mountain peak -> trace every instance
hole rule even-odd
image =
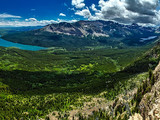
[[[140,26],[136,23],[132,23],[132,26]]]

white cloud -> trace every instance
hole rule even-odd
[[[89,9],[89,8],[81,10],[82,11],[78,10],[74,12],[76,13],[74,14],[82,16],[85,18],[87,18],[90,20],[99,20],[97,19],[106,20],[111,20],[116,21],[122,23],[130,23],[149,24],[160,24],[160,10],[156,9],[159,5],[159,0],[99,0],[98,7],[97,9],[95,4],[93,4],[90,8],[91,10],[95,12],[92,16]]]
[[[4,20],[0,21],[0,26],[10,26],[14,27],[29,26],[43,26],[54,23],[59,23],[57,21],[53,20],[41,20],[39,21],[35,18],[30,18],[28,19],[23,20],[25,21],[21,21],[15,20],[17,21],[13,20],[7,20],[9,21]]]
[[[2,13],[4,14],[0,14],[0,18],[21,18],[21,16],[11,15],[12,14]]]
[[[143,23],[148,24],[146,23],[156,24],[158,20],[157,18],[157,14],[156,7],[158,6],[157,2],[159,1],[157,0],[111,0],[104,2],[104,0],[100,0],[99,5],[101,8],[101,15],[102,19],[106,19],[113,20],[124,23]]]
[[[68,8],[68,10],[75,11],[76,11],[75,8]]]
[[[72,5],[76,7],[77,8],[81,8],[85,7],[84,0],[72,0]]]
[[[98,5],[92,4],[89,8],[85,5],[84,0],[72,0],[72,2],[73,8],[68,8],[68,9],[73,11],[75,14],[76,15],[82,16],[87,19],[90,20],[110,20],[122,23],[138,23],[143,25],[147,24],[151,25],[156,24],[160,24],[160,10],[156,8],[160,7],[160,5],[159,0],[99,0]],[[72,22],[77,20],[70,21],[62,20],[58,19],[58,21],[52,20],[40,20],[40,21],[35,18],[31,18],[24,20],[26,21],[21,21],[18,19],[15,18],[21,18],[21,16],[19,16],[3,13],[4,14],[0,14],[0,25],[17,26],[30,26],[45,25],[53,23],[64,22],[62,21],[68,22]],[[60,13],[59,16],[67,16],[63,13]],[[90,10],[92,10],[93,13],[91,14]],[[17,20],[12,20],[15,19]]]
[[[70,20],[69,22],[74,23],[72,22],[77,22],[79,20]]]
[[[35,18],[28,18],[30,19],[25,19],[25,21],[37,21],[37,19]]]
[[[67,16],[63,13],[60,13],[59,16],[65,16],[63,17]]]
[[[0,27],[7,27],[5,26],[11,27],[15,27],[30,26],[44,26],[50,24],[64,22],[68,22],[73,23],[71,22],[75,22],[78,20],[60,20],[62,19],[54,20],[40,20],[40,21],[35,18],[30,18],[26,19],[24,21],[20,21],[16,20],[17,21],[13,21],[9,20],[11,21],[7,20],[9,21],[3,20],[1,20],[0,23]]]
[[[79,10],[75,12],[76,15],[83,16],[85,18],[91,19],[89,18],[92,16],[88,8],[85,9],[81,10],[82,11]]]
[[[71,23],[79,21],[77,20],[67,20],[59,19],[59,17],[57,21],[58,23],[62,22],[66,22]]]
[[[110,0],[105,2],[104,0],[100,0],[99,3],[99,5],[101,8],[100,12],[101,14],[102,19],[110,19],[108,20],[113,19],[121,18],[125,18],[129,17],[126,15],[128,15],[128,11],[126,11],[125,4],[125,3],[119,0]]]
[[[98,11],[96,7],[95,8],[95,4],[92,4],[90,8],[94,11]]]

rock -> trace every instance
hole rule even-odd
[[[129,120],[143,120],[142,116],[140,114],[136,113],[135,115],[130,117]]]

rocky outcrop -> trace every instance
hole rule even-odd
[[[136,113],[134,113],[136,114],[132,116],[128,119],[131,120],[143,120],[142,116],[140,114]]]
[[[159,64],[155,69],[153,73],[154,73],[154,75],[156,82],[152,87],[151,92],[145,94],[141,101],[139,105],[141,115],[143,118],[143,120],[160,120],[160,62]]]

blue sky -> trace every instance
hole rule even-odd
[[[98,19],[107,20],[112,20],[117,22],[126,23],[133,23],[133,22],[141,24],[159,24],[160,18],[159,3],[158,5],[159,0],[1,0],[0,9],[0,26],[29,26],[44,25],[52,23],[60,22],[64,21],[73,22],[77,20],[100,20]]]
[[[75,12],[69,9],[71,8],[75,8],[71,5],[72,1],[70,0],[1,0],[0,9],[0,14],[5,13],[20,16],[24,19],[31,18],[35,18],[39,20],[45,20],[45,19],[49,20],[53,19],[56,20],[59,18],[69,20],[76,18],[77,19],[83,19],[83,17],[78,16],[73,13]],[[98,0],[92,0],[93,1],[92,3],[90,2],[91,0],[86,0],[85,1],[86,6],[90,6],[93,3],[94,3],[98,4]],[[66,15],[66,17],[60,16],[58,15],[61,13],[67,14]]]
[[[71,6],[71,1],[67,0],[2,0],[0,6],[0,12],[2,13],[6,13],[21,16],[25,19],[27,18],[31,18],[35,17],[40,20],[41,19],[57,19],[59,17],[59,13],[64,12],[65,10],[65,14],[67,11],[68,15],[71,15],[69,11],[68,13],[68,8],[63,4],[68,4],[66,5]]]

